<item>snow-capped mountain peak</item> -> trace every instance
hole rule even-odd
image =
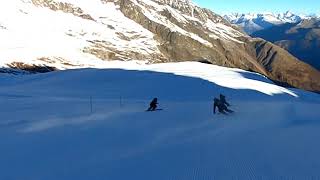
[[[154,0],[157,2],[170,5],[171,6],[187,5],[189,5],[193,4],[191,0]]]
[[[308,19],[312,17],[311,15],[307,15],[297,14],[290,11],[287,11],[283,13],[272,13],[268,12],[258,13],[243,13],[245,14],[237,13],[233,13],[226,15],[224,15],[224,18],[230,22],[230,23],[238,25],[243,28],[243,30],[249,34],[251,34],[256,31],[268,28],[274,25],[277,25],[287,23],[295,23],[299,22],[304,19]]]
[[[282,21],[280,22],[291,23],[295,23],[301,21],[303,19],[301,15],[297,15],[290,11],[286,11],[285,13],[280,13],[276,16],[279,16],[276,18]]]

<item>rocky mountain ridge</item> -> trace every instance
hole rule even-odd
[[[320,18],[313,18],[304,20],[298,23],[289,23],[277,26],[264,30],[258,31],[252,34],[253,37],[260,37],[274,43],[290,52],[301,60],[307,63],[320,70],[320,54],[319,50],[320,46]]]

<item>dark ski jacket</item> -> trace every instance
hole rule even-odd
[[[226,100],[224,95],[220,94],[220,102],[225,105],[227,106],[231,106],[230,105]]]
[[[157,100],[157,98],[155,98],[151,101],[150,106],[151,107],[156,107],[158,103]]]
[[[216,98],[214,100],[214,109],[213,110],[215,115],[216,111],[216,107],[217,107],[219,112],[223,112],[227,109],[228,109],[226,105],[223,103],[222,102],[222,101]]]

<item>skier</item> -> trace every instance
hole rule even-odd
[[[216,112],[216,107],[217,107],[219,112],[223,114],[228,114],[225,112],[232,113],[233,113],[233,111],[227,108],[227,107],[222,101],[217,98],[214,98],[214,107],[213,111],[214,109],[214,115]]]
[[[226,97],[222,94],[220,94],[220,99],[221,103],[222,103],[229,107],[231,105],[226,101]]]
[[[155,98],[150,102],[150,106],[147,111],[155,111],[157,107],[158,102],[156,101],[159,99]]]

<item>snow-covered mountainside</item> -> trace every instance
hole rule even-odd
[[[309,19],[313,17],[314,16],[302,15],[296,14],[289,11],[288,11],[284,13],[249,13],[245,14],[237,13],[232,13],[228,15],[224,15],[224,18],[233,24],[239,25],[246,33],[251,34],[254,32],[272,27],[273,26],[288,23],[295,23],[299,22],[304,19]]]
[[[134,60],[140,60],[152,63],[203,60],[220,66],[235,67],[260,73],[275,81],[312,91],[320,91],[320,79],[314,77],[319,77],[320,73],[308,65],[303,63],[282,49],[261,39],[254,39],[240,31],[220,16],[206,9],[200,8],[189,0],[180,1],[176,0],[81,0],[11,0],[7,2],[0,2],[0,65],[8,69],[0,69],[0,72],[13,72],[12,68],[43,72],[58,69],[64,69],[90,67],[99,67],[104,61],[117,60],[129,61]]]
[[[2,15],[0,21],[3,27],[0,34],[2,40],[0,47],[3,48],[0,56],[2,65],[15,61],[19,61],[30,64],[43,64],[56,67],[60,69],[71,68],[74,66],[81,67],[93,66],[102,59],[126,59],[129,53],[132,59],[139,59],[135,55],[147,60],[157,56],[162,57],[157,45],[158,43],[154,38],[152,33],[133,21],[125,17],[114,3],[103,2],[99,0],[85,1],[86,0],[76,1],[69,0],[59,1],[35,1],[26,1],[15,0],[7,2],[5,6],[1,6],[1,11]]]
[[[2,39],[1,44],[2,52],[0,56],[2,65],[7,64],[13,61],[21,61],[25,63],[44,64],[60,68],[69,68],[73,66],[87,66],[94,65],[96,61],[103,60],[148,60],[151,62],[161,62],[169,59],[159,49],[160,43],[152,32],[138,23],[127,17],[121,10],[121,3],[126,3],[118,0],[111,1],[97,0],[88,1],[84,0],[58,0],[54,1],[50,0],[34,0],[30,1],[14,0],[1,5],[1,16],[0,23],[2,28],[0,34]],[[174,20],[186,24],[190,22],[199,23],[201,18],[207,22],[206,28],[211,32],[210,36],[227,41],[234,41],[242,43],[233,37],[245,36],[243,34],[224,25],[222,19],[216,18],[213,23],[208,17],[197,17],[192,14],[187,14],[202,9],[195,7],[190,1],[152,1],[148,0],[140,1],[133,0],[125,4],[134,6],[134,8],[141,11],[142,15],[136,14],[138,18],[145,15],[148,20],[163,26],[192,40],[208,47],[213,47],[213,44],[195,34],[183,29],[160,13],[166,13],[170,14]]]
[[[256,179],[282,179],[288,177],[305,180],[320,176],[319,111],[320,95],[277,86],[266,78],[257,74],[237,69],[233,69],[193,62],[173,63],[146,65],[138,65],[132,62],[109,62],[101,69],[86,69],[70,70],[24,76],[15,76],[7,73],[0,76],[0,139],[0,180],[99,180],[104,179],[119,180],[138,179],[155,180],[190,180],[213,179],[226,180],[235,179],[239,180]],[[213,114],[212,103],[213,97],[217,97],[221,92],[225,95],[235,113],[229,115]],[[150,100],[158,96],[161,111],[145,112],[149,105]]]

